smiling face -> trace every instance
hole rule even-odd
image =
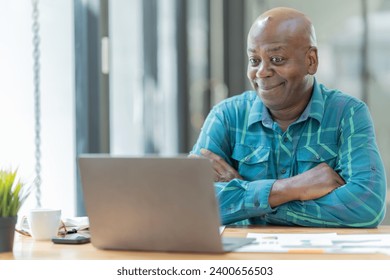
[[[267,108],[273,113],[284,111],[298,110],[300,114],[306,106],[310,98],[313,84],[313,78],[318,66],[317,50],[315,46],[315,39],[314,30],[310,22],[303,14],[291,9],[284,8],[271,10],[258,18],[253,25],[248,35],[248,64],[247,75],[253,87]]]

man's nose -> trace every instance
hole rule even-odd
[[[272,75],[272,71],[270,63],[263,61],[258,65],[258,68],[256,72],[256,77],[261,78],[263,78],[268,77]]]

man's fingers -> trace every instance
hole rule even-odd
[[[343,178],[339,175],[336,177],[338,177],[337,180],[338,185],[339,183],[339,186],[345,185],[345,182]]]
[[[215,181],[227,182],[233,180],[231,179],[237,178],[242,179],[242,178],[237,171],[228,164],[224,159],[217,155],[206,149],[201,149],[201,154],[205,157],[211,160],[214,169],[215,175]]]
[[[219,156],[210,151],[206,149],[202,148],[200,151],[202,155],[203,156],[211,160],[216,160],[221,157],[219,157]]]
[[[201,149],[201,154],[212,162],[214,170],[217,172],[218,176],[221,176],[226,171],[224,166],[223,164],[225,161],[219,156],[206,149]]]
[[[196,154],[189,154],[188,157],[191,158],[200,158],[200,156]]]

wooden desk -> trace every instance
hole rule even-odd
[[[30,237],[25,237],[16,233],[13,252],[5,253],[0,253],[0,260],[14,259],[25,260],[39,259],[44,260],[104,260],[108,259],[117,260],[159,260],[163,259],[170,260],[174,259],[179,260],[197,260],[201,259],[216,260],[245,260],[249,259],[284,260],[290,259],[299,260],[309,259],[332,260],[345,259],[349,260],[368,259],[390,259],[390,255],[380,254],[303,254],[281,253],[240,253],[212,254],[191,254],[187,253],[147,252],[122,251],[100,250],[94,248],[91,244],[75,245],[64,245],[54,244],[51,242],[35,241]],[[224,236],[246,236],[247,232],[260,233],[325,233],[336,232],[339,234],[390,234],[390,226],[383,226],[373,229],[338,229],[291,227],[262,226],[258,227],[225,227]]]

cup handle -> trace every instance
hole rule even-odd
[[[29,231],[30,229],[27,216],[23,216],[20,220],[18,226],[18,228],[25,231]]]
[[[15,227],[15,231],[23,235],[27,236],[31,236],[30,229],[28,221],[27,216],[23,216],[18,222],[17,226]]]

